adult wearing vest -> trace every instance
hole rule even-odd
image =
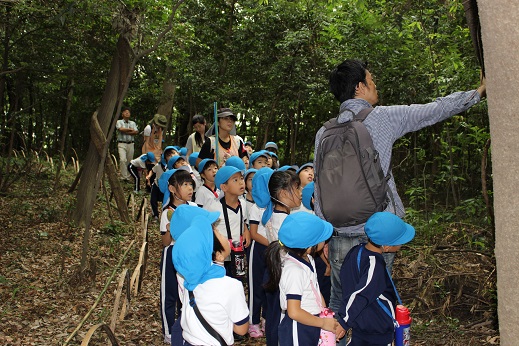
[[[128,107],[123,107],[121,111],[121,119],[116,122],[117,135],[118,149],[121,178],[126,181],[130,181],[131,177],[127,167],[129,162],[133,159],[134,151],[134,136],[138,134],[138,129],[136,123],[130,120],[131,112]]]
[[[218,124],[218,141],[216,141],[215,134],[214,123],[206,133],[206,139],[200,151],[197,161],[197,166],[204,159],[208,158],[217,161],[218,166],[221,168],[227,159],[232,156],[237,156],[241,158],[247,155],[243,142],[240,137],[236,135],[235,123],[237,118],[229,108],[222,108],[217,111]],[[216,145],[218,145],[218,150],[216,150]],[[218,152],[218,158],[216,156]]]
[[[392,199],[385,210],[393,213],[402,218],[405,213],[403,204],[397,192],[395,182],[390,170],[390,166],[393,143],[406,134],[440,122],[456,114],[461,113],[480,101],[487,92],[484,78],[478,89],[464,92],[456,92],[445,97],[440,97],[428,104],[421,104],[390,106],[376,106],[363,122],[373,141],[373,146],[378,153],[381,166],[385,176],[390,175],[388,183]],[[365,63],[355,60],[345,60],[332,71],[329,79],[331,91],[341,104],[338,120],[339,124],[350,121],[362,111],[373,106],[378,103],[378,92],[374,81]],[[337,312],[342,302],[342,291],[340,279],[340,270],[345,256],[352,247],[367,240],[364,230],[364,222],[353,226],[335,228],[329,244],[329,258],[331,266],[331,287],[330,308]],[[314,205],[316,215],[324,219],[320,203],[320,199],[326,200],[326,195],[319,196],[319,172],[316,172]],[[324,127],[316,133],[315,144],[315,157],[321,154],[319,150]],[[394,253],[384,253],[387,266],[390,271],[394,257]],[[339,345],[346,344],[344,338]]]
[[[192,126],[194,131],[188,138],[185,146],[187,149],[187,153],[186,155],[188,161],[190,156],[194,152],[200,152],[201,149],[206,139],[205,135],[206,129],[206,122],[205,118],[201,115],[197,114],[192,119]]]
[[[160,157],[162,153],[163,130],[167,125],[167,118],[163,115],[159,114],[155,114],[152,120],[145,128],[143,132],[143,137],[142,153],[144,154],[151,151],[155,154],[155,157]]]

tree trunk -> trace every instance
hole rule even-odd
[[[163,138],[167,138],[168,134],[168,130],[171,129],[171,119],[174,101],[174,97],[176,86],[175,81],[175,77],[173,69],[169,65],[165,72],[166,77],[162,85],[162,93],[159,106],[156,113],[166,116],[168,122],[168,126],[164,129]]]
[[[63,114],[63,118],[62,122],[63,126],[61,135],[60,146],[58,150],[58,161],[55,179],[54,188],[55,189],[57,188],[59,183],[62,164],[65,160],[64,154],[65,156],[66,141],[68,133],[68,126],[72,101],[74,86],[74,81],[75,80],[71,79],[68,86],[67,100],[64,109]]]
[[[519,177],[516,173],[519,165],[519,143],[516,138],[519,131],[519,97],[519,81],[516,74],[519,69],[519,47],[517,43],[519,39],[519,12],[516,0],[486,1],[478,1],[481,24],[488,89],[488,107],[490,118],[492,157],[496,238],[495,250],[497,269],[498,310],[501,345],[516,345],[519,335],[519,330],[516,324],[519,319],[519,301],[517,297],[517,287],[519,287],[519,277],[516,273],[519,266],[519,260],[517,226],[519,219],[516,187],[519,186]]]

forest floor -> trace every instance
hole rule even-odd
[[[79,277],[78,271],[82,250],[83,230],[70,223],[70,215],[75,203],[75,193],[66,193],[74,178],[74,172],[65,172],[57,189],[53,189],[55,175],[47,166],[37,170],[33,170],[23,177],[4,195],[0,196],[0,299],[0,345],[62,345],[79,324],[96,300],[123,254],[133,239],[137,241],[123,261],[123,268],[128,268],[131,276],[138,262],[142,239],[138,234],[141,229],[140,221],[129,227],[108,217],[106,200],[100,193],[93,215],[87,276]],[[436,234],[417,234],[417,238],[397,255],[394,268],[394,279],[404,302],[410,308],[413,319],[412,330],[412,345],[499,345],[496,308],[496,277],[493,250],[482,251],[477,240],[489,231],[470,225],[451,223]],[[163,345],[159,309],[159,265],[161,248],[158,224],[149,222],[149,257],[141,288],[137,295],[132,295],[128,313],[124,320],[116,322],[115,335],[120,345]],[[115,295],[122,269],[119,268],[98,305],[69,344],[79,345],[91,327],[99,323],[110,324]],[[91,345],[107,344],[107,338],[99,329],[92,339]],[[264,345],[265,339],[246,339],[241,345]],[[130,193],[131,185],[123,183],[126,192]]]

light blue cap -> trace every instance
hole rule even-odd
[[[300,168],[296,165],[291,165],[293,166],[287,165],[285,165],[277,169],[279,171],[284,171],[291,170],[295,172]]]
[[[183,159],[185,160],[185,157],[183,156],[176,155],[172,157],[171,157],[169,161],[168,162],[168,169],[173,169],[174,167],[174,166],[178,160]]]
[[[208,163],[213,163],[217,165],[217,162],[213,159],[207,158],[205,159],[204,159],[199,163],[198,168],[199,173],[203,173],[203,172],[205,168]]]
[[[306,163],[299,167],[296,172],[298,174],[304,169],[308,167],[314,168],[312,167],[314,167],[312,162],[308,162],[310,163]]]
[[[236,156],[232,156],[228,158],[225,163],[225,166],[232,166],[238,168],[240,171],[244,172],[246,169],[245,165],[243,161],[240,157]]]
[[[300,249],[306,249],[325,241],[331,237],[333,232],[333,226],[329,223],[312,214],[304,212],[300,212],[288,215],[280,227],[278,235],[279,240],[285,247]]]
[[[309,182],[302,190],[302,202],[305,208],[310,209],[308,210],[313,210],[312,206],[311,205],[311,200],[313,196],[314,192],[314,182]]]
[[[189,160],[189,164],[194,167],[196,166],[196,162],[198,158],[199,154],[199,152],[194,152],[192,153],[191,153],[188,159]]]
[[[415,231],[414,227],[406,223],[400,218],[394,214],[389,212],[377,212],[368,219],[364,227],[365,232],[369,239],[376,244],[381,245],[395,246],[404,244],[412,240],[415,235]]]
[[[190,226],[177,239],[173,248],[172,255],[173,266],[184,279],[184,286],[187,290],[192,291],[199,285],[211,279],[225,277],[225,268],[212,262],[212,253],[214,248],[213,231],[210,220],[202,216],[196,216],[193,220]]]
[[[148,161],[152,162],[156,162],[156,160],[155,156],[153,152],[148,152],[145,154],[140,156],[140,158],[143,162]]]
[[[248,176],[248,175],[258,172],[258,170],[253,168],[249,168],[246,172],[245,170],[244,177],[245,181],[246,180]]]
[[[173,146],[166,146],[164,149],[162,154],[161,155],[161,163],[165,166],[167,166],[167,162],[166,162],[165,158],[164,154],[165,156],[166,151],[171,150],[171,149],[176,151],[175,147]]]
[[[255,161],[260,157],[265,157],[268,161],[268,155],[262,150],[260,151],[255,152],[250,156],[249,163],[249,168],[252,168]]]
[[[223,167],[219,169],[215,176],[215,187],[220,189],[220,185],[227,182],[231,177],[233,175],[237,173],[243,174],[244,173],[237,168],[233,166],[223,166]]]
[[[216,211],[210,212],[206,210],[196,206],[192,206],[187,204],[182,204],[176,208],[171,219],[170,228],[170,232],[172,236],[175,240],[179,238],[182,233],[188,228],[190,227],[193,221],[196,217],[201,216],[205,217],[211,224],[218,220],[220,213]]]
[[[179,153],[183,156],[185,156],[187,153],[187,148],[185,147],[181,147]]]
[[[265,208],[262,218],[262,224],[266,224],[270,218],[273,212],[273,206],[268,186],[270,178],[274,172],[271,168],[265,167],[257,171],[252,181],[252,195],[255,202],[260,208]]]

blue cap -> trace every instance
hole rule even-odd
[[[225,163],[225,166],[232,166],[238,168],[240,171],[244,172],[246,169],[245,165],[243,161],[240,157],[236,156],[232,156],[228,158]]]
[[[209,163],[213,163],[217,165],[218,166],[216,161],[212,159],[207,158],[205,159],[204,159],[199,163],[198,168],[199,173],[203,173],[204,170],[206,165]]]
[[[270,218],[273,212],[273,206],[268,186],[270,178],[274,172],[271,168],[265,167],[257,171],[252,181],[252,195],[255,202],[260,208],[266,208],[263,214],[262,219],[262,224],[266,224]]]
[[[192,206],[187,204],[182,204],[176,208],[171,219],[170,228],[170,232],[172,236],[175,240],[179,238],[182,233],[188,228],[190,227],[194,219],[198,216],[202,216],[206,218],[211,224],[218,220],[220,213],[216,211],[210,212],[206,210],[196,206]]]
[[[250,156],[249,163],[249,168],[252,168],[253,166],[254,161],[258,159],[260,157],[265,157],[268,161],[268,155],[262,150],[260,151],[255,152]]]
[[[394,214],[389,212],[377,212],[368,219],[364,227],[365,233],[372,242],[378,245],[384,245],[393,246],[405,244],[413,239],[415,235],[415,231],[414,227],[406,223],[400,218]]]
[[[304,169],[308,167],[314,168],[312,167],[314,167],[312,162],[308,162],[310,163],[306,163],[299,167],[296,172],[298,174]]]
[[[232,166],[223,166],[223,167],[219,169],[215,176],[215,187],[220,189],[220,185],[227,182],[231,177],[233,175],[237,173],[243,174],[244,173],[237,168]]]
[[[178,160],[183,159],[185,160],[185,158],[184,156],[174,155],[176,156],[171,157],[169,161],[168,160],[168,164],[167,168],[169,169],[173,169],[174,167],[174,166]]]
[[[166,170],[160,177],[158,181],[158,186],[160,191],[164,194],[162,208],[164,209],[168,205],[170,197],[170,192],[168,187],[169,185],[169,180],[172,175],[176,172],[180,170],[186,170],[182,167],[186,167],[184,166],[180,167],[182,168],[176,169]]]
[[[313,246],[325,241],[331,237],[333,232],[333,226],[329,223],[312,214],[304,212],[298,212],[287,216],[280,227],[278,235],[279,240],[285,247],[300,249],[305,249]]]
[[[175,147],[171,146],[166,146],[164,149],[162,154],[161,155],[161,163],[165,166],[167,166],[167,163],[165,159],[165,155],[166,151],[173,149],[171,150],[176,150]]]
[[[179,153],[183,156],[185,156],[187,153],[187,148],[185,147],[181,147]]]
[[[278,158],[278,157],[276,153],[272,152],[270,152],[270,154],[271,156],[276,158],[277,160]]]
[[[248,176],[248,175],[258,172],[258,170],[253,168],[248,169],[247,171],[245,171],[244,175],[244,179],[246,180]]]
[[[296,165],[291,165],[293,166],[287,165],[285,165],[277,169],[279,171],[284,171],[291,170],[295,172],[300,168]]]
[[[153,152],[148,152],[145,154],[140,156],[140,158],[143,162],[148,161],[152,162],[156,162],[156,160],[155,156]]]
[[[309,209],[310,210],[314,210],[311,206],[311,200],[313,196],[314,192],[314,182],[309,182],[302,190],[302,202],[305,208]]]
[[[189,157],[188,160],[189,160],[189,164],[194,167],[196,166],[196,162],[198,158],[199,154],[199,152],[192,152]]]
[[[172,252],[172,260],[175,268],[184,279],[184,287],[190,291],[192,291],[199,285],[211,279],[218,278],[225,276],[225,268],[212,262],[212,253],[214,248],[213,231],[210,220],[202,216],[196,216],[193,220],[190,226],[177,239]]]
[[[267,142],[265,145],[265,149],[272,148],[276,150],[278,150],[278,147],[276,143],[274,142]]]

